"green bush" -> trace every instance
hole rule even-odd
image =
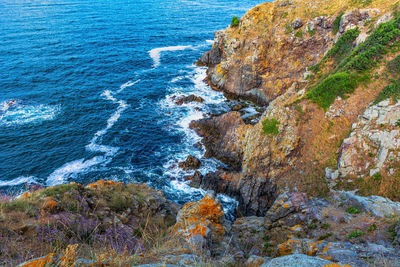
[[[338,66],[337,71],[352,70],[359,71],[363,71],[367,70],[376,65],[376,61],[377,61],[381,58],[383,54],[387,52],[387,46],[391,44],[400,34],[399,24],[400,20],[398,19],[394,19],[388,22],[380,24],[376,30],[362,43],[350,53],[348,57]]]
[[[400,55],[393,60],[388,63],[387,66],[388,69],[391,74],[397,76],[400,74]]]
[[[400,79],[398,80],[397,80],[391,84],[385,87],[379,94],[376,98],[374,102],[374,104],[376,104],[386,99],[391,98],[395,101],[397,101],[400,97]]]
[[[332,30],[335,35],[337,34],[339,30],[340,24],[341,19],[344,14],[343,12],[339,14],[335,19],[333,23]]]
[[[344,98],[346,94],[352,93],[358,85],[357,78],[352,74],[345,72],[337,73],[332,75],[325,79],[316,86],[310,91],[308,92],[307,96],[312,102],[316,103],[323,108],[327,110],[334,101],[337,96]]]
[[[358,214],[362,212],[356,208],[352,206],[346,209],[346,211],[347,213],[352,214]]]
[[[263,134],[268,135],[275,135],[279,134],[279,126],[280,122],[274,118],[270,119],[267,119],[267,118],[262,122],[263,128],[262,126]]]
[[[336,62],[340,62],[343,58],[349,54],[353,48],[353,44],[355,40],[356,40],[360,33],[360,31],[358,27],[357,28],[346,31],[338,40],[332,48],[328,52],[324,58],[325,61],[327,58],[331,58],[336,60]]]
[[[354,230],[356,231],[351,232],[348,237],[348,239],[356,238],[361,237],[364,233],[360,231]]]
[[[236,16],[234,16],[231,21],[231,25],[232,27],[236,27],[239,26],[239,22],[240,22],[238,17]]]
[[[295,33],[295,37],[300,38],[302,39],[303,37],[303,32],[304,31],[300,30]]]

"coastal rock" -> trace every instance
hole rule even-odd
[[[241,146],[243,137],[248,126],[244,124],[243,120],[238,112],[229,112],[221,116],[202,119],[191,123],[190,127],[196,131],[199,135],[203,137],[202,142],[206,149],[205,157],[214,157],[231,166],[236,169],[240,169],[243,155],[243,152]]]
[[[196,96],[192,94],[193,95],[179,97],[175,102],[177,105],[181,105],[186,104],[192,102],[196,102],[200,103],[204,102],[204,99],[202,97]]]
[[[201,163],[199,159],[192,155],[189,155],[184,162],[180,162],[179,165],[179,167],[185,170],[190,170],[199,169],[201,165]]]
[[[239,216],[263,216],[275,200],[277,188],[269,179],[260,178],[258,179],[252,176],[244,176],[243,178],[241,173],[228,173],[221,171],[209,173],[202,178],[201,187],[205,189],[213,190],[218,193],[226,194],[237,199],[239,203],[237,211]]]
[[[372,18],[379,14],[379,9],[359,9],[361,10],[355,9],[357,10],[352,10],[347,12],[343,15],[341,19],[339,28],[339,32],[342,33],[350,29],[354,28],[358,26],[362,26],[363,22]]]

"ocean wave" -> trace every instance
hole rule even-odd
[[[65,183],[67,178],[72,178],[76,175],[83,172],[88,171],[94,166],[108,161],[106,157],[102,156],[97,156],[90,159],[86,160],[84,158],[72,161],[65,164],[56,170],[48,176],[46,183],[48,186],[52,186],[61,184]]]
[[[12,180],[6,181],[0,181],[0,187],[10,186],[14,186],[24,184],[24,183],[31,184],[36,182],[36,178],[33,176],[21,176]]]
[[[172,51],[179,51],[188,49],[193,47],[190,45],[186,46],[178,46],[162,47],[153,49],[149,51],[149,54],[153,61],[154,62],[153,67],[155,68],[159,66],[160,64],[160,62],[161,52]]]
[[[37,123],[48,120],[53,120],[57,115],[61,109],[59,105],[54,106],[39,104],[41,105],[25,105],[20,103],[19,101],[7,100],[0,103],[0,126],[11,126],[28,124],[33,123]]]

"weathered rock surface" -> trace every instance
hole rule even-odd
[[[302,254],[296,254],[292,255],[280,257],[273,259],[266,263],[261,266],[264,267],[285,267],[289,266],[304,267],[322,267],[329,266],[334,263],[333,262],[323,259],[317,257],[313,257]]]
[[[397,122],[400,118],[400,101],[396,103],[391,103],[390,99],[381,102],[375,105],[372,105],[360,116],[359,121],[353,124],[351,136],[344,140],[340,150],[338,165],[341,176],[353,175],[370,176],[383,171],[390,172],[388,161],[392,164],[398,161],[400,150],[400,131],[396,125]]]

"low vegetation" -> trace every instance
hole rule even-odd
[[[231,21],[231,27],[238,27],[240,22],[238,17],[236,16],[234,16]]]
[[[267,118],[263,120],[262,124],[263,124],[262,131],[264,135],[275,135],[279,134],[279,126],[280,122],[274,118],[270,119],[267,119]]]
[[[354,42],[360,33],[359,29],[352,29],[343,34],[330,51],[326,55],[321,62],[311,68],[311,70],[318,74],[318,81],[310,90],[307,95],[310,100],[327,110],[338,95],[343,98],[352,93],[361,83],[369,81],[371,77],[369,71],[379,63],[385,53],[392,49],[399,49],[399,44],[400,30],[399,28],[400,18],[397,17],[388,22],[380,24],[366,40],[358,46],[353,48]],[[329,59],[334,62],[335,69],[325,68],[329,71],[323,74],[321,70]],[[396,91],[397,85],[386,88],[386,92],[391,92]],[[397,60],[389,64],[392,69],[396,70]]]

